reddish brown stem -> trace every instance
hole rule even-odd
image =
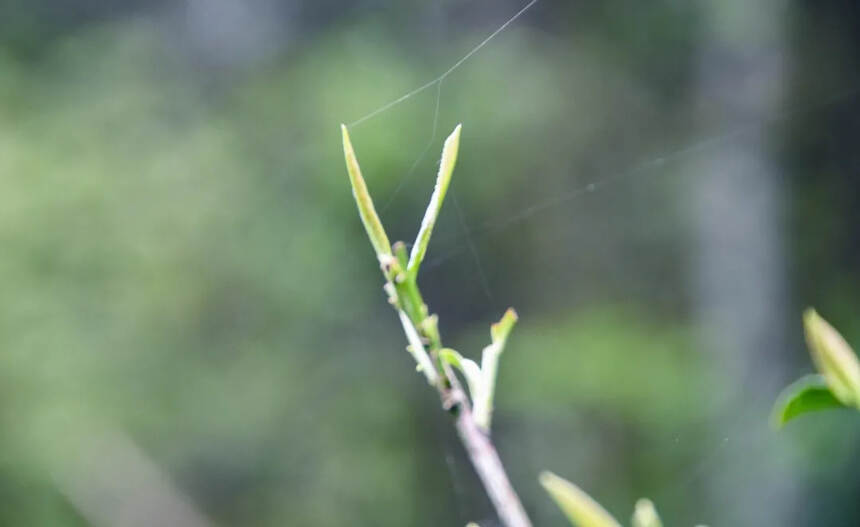
[[[492,503],[503,525],[507,527],[533,527],[518,496],[511,484],[504,467],[490,438],[475,422],[469,402],[459,382],[449,366],[445,363],[442,367],[444,376],[439,387],[443,404],[455,413],[455,426],[468,456]]]

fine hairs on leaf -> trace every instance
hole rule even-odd
[[[376,211],[363,177],[351,143],[348,131],[345,125],[341,125],[344,154],[350,181],[352,187],[354,198],[357,204],[360,216],[377,256],[381,259],[387,256],[391,256],[392,252],[389,240]]]
[[[421,226],[412,249],[407,266],[407,271],[411,276],[416,276],[427,250],[431,234],[449,186],[458,155],[461,125],[457,125],[454,131],[446,140],[444,144],[441,161],[433,193],[422,221]]]

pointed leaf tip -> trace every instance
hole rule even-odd
[[[499,322],[495,323],[491,325],[491,337],[493,342],[499,342],[504,343],[513,327],[518,320],[518,316],[516,312],[513,308],[508,308]]]
[[[852,349],[839,332],[824,319],[813,308],[808,308],[804,313],[803,317],[806,340],[813,361],[832,392],[843,404],[860,408],[860,362]]]
[[[457,159],[462,125],[459,124],[444,142],[441,160],[433,193],[424,215],[419,232],[413,245],[408,264],[408,270],[415,277],[426,253],[432,231],[446,195]]]
[[[391,255],[392,251],[387,235],[377,214],[372,200],[361,172],[349,135],[346,125],[341,124],[343,147],[346,164],[354,198],[363,224],[378,258]]]
[[[570,482],[548,471],[540,473],[539,481],[575,527],[620,527],[619,523],[601,506],[577,486]]]
[[[636,502],[632,519],[632,523],[633,527],[662,527],[662,523],[654,505],[650,500],[643,498]]]

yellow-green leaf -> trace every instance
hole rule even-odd
[[[516,312],[513,308],[508,308],[500,321],[491,325],[491,337],[493,342],[499,342],[504,343],[513,327],[518,320],[518,316]]]
[[[582,490],[572,483],[550,472],[546,471],[540,474],[540,482],[562,510],[575,527],[620,527],[619,523],[602,507]]]
[[[804,326],[807,343],[814,363],[819,371],[824,377],[830,389],[836,398],[846,405],[860,408],[860,362],[851,348],[839,332],[835,329],[813,309],[809,307],[804,314]]]
[[[344,155],[351,185],[360,216],[377,256],[381,260],[391,256],[392,252],[389,240],[376,211],[362,174],[350,139],[346,125],[341,125]]]
[[[420,229],[412,248],[408,265],[408,271],[412,276],[416,276],[425,255],[431,234],[446,194],[457,159],[461,128],[461,124],[457,126],[444,143],[441,160],[433,193],[424,215]]]

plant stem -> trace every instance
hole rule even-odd
[[[469,408],[461,408],[455,423],[460,438],[479,477],[503,524],[509,527],[531,527],[531,522],[526,514],[520,501],[507,476],[504,468],[495,448],[490,439],[477,425]]]
[[[416,278],[456,163],[461,128],[459,124],[445,142],[436,183],[411,254],[407,255],[405,243],[397,242],[392,247],[377,214],[363,178],[345,125],[341,125],[344,152],[347,169],[359,213],[386,279],[385,290],[398,313],[410,344],[409,348],[428,381],[437,388],[443,407],[455,417],[456,429],[470,459],[503,525],[507,527],[532,527],[529,520],[489,437],[492,385],[488,394],[472,394],[473,398],[481,397],[477,422],[468,398],[450,364],[440,357],[442,347],[436,315],[431,316],[418,288]],[[506,335],[516,318],[515,313],[510,309],[499,324],[491,326],[493,352],[498,353]],[[495,377],[495,364],[489,364],[486,369]],[[493,362],[498,356],[488,356]],[[426,353],[425,346],[429,347],[430,353]]]
[[[442,347],[435,316],[430,316],[419,290],[414,276],[407,275],[393,281],[400,305],[419,333],[428,343],[431,357],[439,373],[436,385],[444,408],[455,416],[455,426],[468,456],[480,479],[503,525],[507,527],[532,527],[518,496],[512,486],[496,450],[488,434],[481,429],[476,422],[466,394],[449,364],[439,359],[439,352]]]

